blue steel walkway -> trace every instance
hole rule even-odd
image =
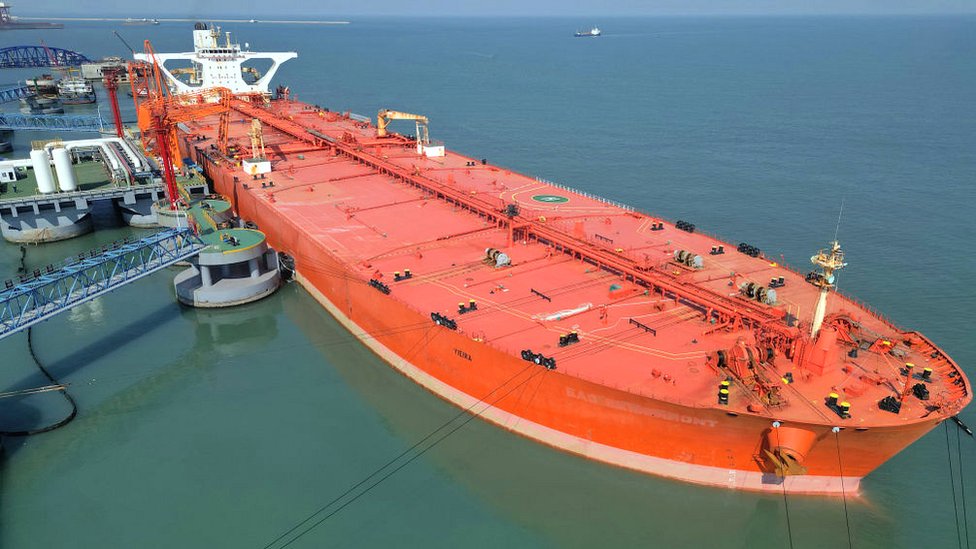
[[[36,269],[16,281],[6,280],[0,293],[0,339],[52,317],[73,307],[195,255],[207,246],[188,229],[168,229],[142,239],[119,243],[70,258],[58,266],[48,266],[44,269]]]
[[[104,132],[107,124],[97,115],[63,115],[41,114],[0,113],[0,129],[29,130],[48,130],[90,132]]]
[[[37,45],[20,45],[0,48],[0,68],[24,68],[58,66],[77,66],[90,61],[87,57],[80,53],[60,48]]]
[[[33,91],[26,85],[22,84],[9,84],[0,86],[0,103],[4,103],[28,97],[34,95]]]

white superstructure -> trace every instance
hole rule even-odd
[[[241,49],[240,45],[231,41],[229,32],[224,33],[225,39],[221,45],[221,28],[198,23],[194,27],[194,51],[181,53],[156,53],[155,56],[175,93],[191,92],[202,88],[223,87],[230,89],[234,93],[270,93],[269,84],[282,62],[298,57],[296,52],[253,52]],[[180,80],[165,66],[166,61],[187,60],[192,62],[200,75],[200,86],[192,86]],[[252,84],[244,81],[242,64],[254,59],[269,59],[272,63],[265,73]],[[138,60],[150,61],[149,56],[143,53],[135,53],[134,57]]]
[[[94,93],[94,89],[91,83],[81,77],[65,77],[58,81],[57,87],[60,95],[92,94]]]

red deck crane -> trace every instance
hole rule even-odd
[[[116,130],[116,134],[120,138],[124,137],[123,125],[121,117],[117,94],[119,77],[123,72],[123,67],[106,67],[102,69],[103,83],[107,93],[112,111],[113,119]]]

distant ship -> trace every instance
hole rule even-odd
[[[62,104],[58,98],[31,96],[20,100],[21,105],[20,112],[27,114],[64,114]]]
[[[21,22],[18,17],[10,15],[9,11],[12,6],[4,2],[0,2],[0,30],[17,30],[40,29],[59,29],[63,28],[63,24],[38,21],[26,22]]]
[[[62,103],[67,105],[78,104],[86,104],[95,103],[96,99],[96,95],[93,86],[85,79],[79,76],[73,76],[61,79],[57,85],[58,93]]]
[[[45,74],[25,80],[25,84],[34,91],[35,94],[51,94],[56,93],[57,84],[55,78],[49,74]]]
[[[586,31],[578,31],[575,33],[575,37],[596,37],[601,36],[602,32],[598,27],[594,26],[590,30]]]
[[[132,18],[128,18],[123,21],[123,25],[160,25],[158,19],[152,19],[144,18],[138,19]]]

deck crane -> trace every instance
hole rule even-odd
[[[129,71],[137,113],[137,118],[144,150],[158,154],[161,160],[167,197],[173,210],[177,210],[178,192],[174,169],[182,166],[176,132],[179,123],[216,114],[221,114],[221,129],[226,128],[232,94],[227,88],[209,88],[186,94],[171,94],[161,75],[161,71],[150,42],[145,40],[145,50],[152,62],[130,62]],[[220,143],[222,152],[226,150],[226,132],[222,132]]]
[[[124,69],[122,67],[113,66],[103,68],[102,73],[103,79],[103,83],[109,99],[116,131],[117,137],[121,138],[124,137],[124,130],[118,100],[117,93],[119,78]]]
[[[170,69],[170,73],[175,76],[184,75],[188,75],[189,79],[188,83],[191,85],[201,85],[201,80],[197,66],[190,66],[192,67],[176,68]]]
[[[241,67],[242,74],[246,74],[252,76],[255,82],[261,79],[262,74],[259,70],[253,67]]]
[[[43,40],[40,41],[41,46],[44,50],[50,62],[50,67],[57,69],[61,67],[58,63],[57,58]]]
[[[265,160],[266,156],[263,135],[263,131],[261,121],[256,118],[252,118],[251,128],[248,134],[251,140],[251,158],[257,160]]]
[[[394,120],[414,120],[416,123],[416,135],[418,152],[422,153],[424,147],[430,144],[428,128],[428,118],[425,116],[384,109],[378,111],[377,124],[377,136],[382,138],[388,136],[387,126]]]

